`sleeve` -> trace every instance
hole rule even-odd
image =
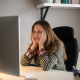
[[[26,66],[28,66],[30,64],[32,59],[33,59],[33,55],[34,51],[30,50],[32,49],[30,47],[25,54],[21,57],[21,65]]]
[[[54,65],[58,63],[58,57],[56,57],[56,54],[58,54],[62,53],[62,46],[59,46],[55,52],[54,54],[50,54],[49,58],[47,55],[48,54],[43,54],[39,57],[41,66],[42,67],[44,71],[48,71],[49,70],[53,67],[56,66]],[[61,56],[60,55],[60,57],[61,57]]]

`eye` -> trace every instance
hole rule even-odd
[[[32,32],[35,33],[35,31]]]
[[[40,30],[38,33],[42,33]]]
[[[42,31],[38,31],[38,33],[42,33]]]

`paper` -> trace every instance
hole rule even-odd
[[[19,74],[22,76],[26,76],[24,77],[28,78],[34,75],[35,74],[30,73],[22,72]]]
[[[34,75],[32,74],[30,74],[25,77],[28,78]]]

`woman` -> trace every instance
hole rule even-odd
[[[53,69],[65,71],[66,70],[65,66],[64,61],[67,60],[67,59],[64,46],[63,42],[57,37],[51,28],[49,23],[47,21],[41,20],[36,22],[35,22],[32,27],[32,29],[31,38],[32,42],[27,50],[27,51],[21,58],[21,64],[24,65],[28,65],[30,64],[32,59],[34,58],[35,64],[35,66],[42,67],[42,68],[44,71],[53,70]]]

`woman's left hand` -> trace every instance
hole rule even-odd
[[[47,40],[47,36],[45,30],[44,32],[43,30],[42,35],[39,42],[39,46],[43,46],[46,40]]]

